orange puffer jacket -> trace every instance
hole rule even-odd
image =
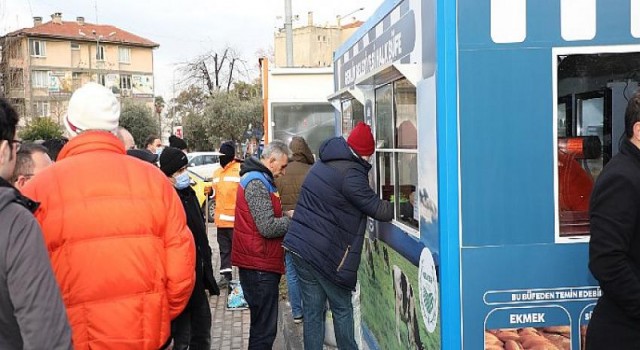
[[[186,225],[185,213],[175,190],[166,177],[153,165],[126,155],[122,143],[111,133],[99,131],[88,131],[74,138],[62,149],[57,162],[34,177],[24,188],[25,195],[42,203],[35,215],[41,225],[55,274],[63,296],[72,330],[75,349],[158,349],[170,336],[170,320],[178,315],[186,305],[194,285],[195,251],[192,235]]]

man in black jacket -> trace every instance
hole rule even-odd
[[[324,337],[324,309],[327,298],[330,302],[338,349],[357,349],[354,333],[353,312],[350,294],[356,285],[366,224],[368,216],[381,221],[390,221],[394,215],[392,203],[380,199],[369,185],[368,174],[371,168],[368,159],[375,151],[375,144],[370,127],[361,122],[352,131],[347,141],[339,136],[325,141],[320,147],[320,160],[312,166],[303,183],[292,222],[283,242],[283,246],[290,253],[299,278],[303,298],[304,346],[306,350],[322,350]]]
[[[195,193],[190,186],[191,181],[187,171],[188,160],[185,153],[176,148],[166,146],[159,158],[160,168],[175,187],[185,209],[187,224],[193,235],[196,248],[196,280],[193,292],[185,310],[172,322],[172,335],[174,343],[173,349],[180,350],[191,350],[210,349],[211,337],[210,331],[211,327],[211,315],[209,303],[205,288],[213,295],[219,295],[219,290],[214,278],[211,257],[212,253],[210,248],[203,214],[201,210]]]
[[[625,137],[621,142],[619,151],[604,168],[596,182],[590,199],[590,223],[591,235],[589,247],[589,267],[595,278],[599,281],[603,294],[596,306],[591,317],[587,333],[586,346],[587,350],[607,349],[628,350],[640,348],[640,94],[636,94],[628,103],[625,115]]]

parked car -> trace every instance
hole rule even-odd
[[[191,167],[205,165],[210,164],[214,164],[219,162],[219,156],[223,154],[214,150],[210,152],[192,152],[187,154],[188,163],[190,168]]]
[[[198,172],[193,170],[193,168],[188,168],[188,172],[191,179],[191,187],[195,192],[198,199],[198,202],[201,207],[202,211],[206,216],[207,222],[213,222],[215,209],[215,201],[212,197],[213,193],[212,186],[212,170],[207,176],[203,176]]]

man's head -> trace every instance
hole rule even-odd
[[[173,147],[165,147],[162,152],[159,159],[160,165],[160,170],[169,178],[171,182],[176,188],[181,189],[188,187],[190,183],[190,179],[187,172],[187,168],[188,162],[186,154],[183,151]]]
[[[67,114],[63,120],[71,139],[82,132],[89,130],[99,130],[111,132],[115,134],[119,123],[120,113],[120,104],[110,89],[96,83],[90,82],[75,91],[69,101]]]
[[[68,139],[64,138],[53,138],[55,139],[50,139],[43,142],[42,145],[47,149],[47,153],[52,161],[55,162],[61,150],[68,141]]]
[[[219,152],[223,154],[219,156],[220,164],[223,168],[225,166],[232,161],[235,157],[235,146],[233,141],[227,141],[223,143],[222,143],[220,147]]]
[[[15,139],[16,129],[19,120],[19,116],[13,107],[9,104],[7,100],[0,98],[0,177],[9,181],[13,173],[16,161],[16,153],[20,146],[20,141]]]
[[[128,150],[135,149],[135,141],[132,135],[128,130],[123,127],[118,127],[116,136],[123,142],[125,150]]]
[[[17,154],[17,158],[12,180],[15,187],[20,190],[31,178],[52,164],[52,162],[47,152],[47,150],[44,146],[33,143],[26,144],[23,144]]]
[[[265,147],[261,156],[261,161],[271,172],[274,178],[280,177],[285,174],[285,170],[287,166],[290,153],[288,146],[283,142],[278,140],[274,140]]]
[[[162,144],[160,139],[158,136],[154,135],[149,135],[151,136],[148,136],[145,142],[145,145],[146,149],[155,154],[159,154],[161,151]]]
[[[625,136],[635,145],[640,149],[640,92],[637,92],[629,101],[625,113]]]
[[[362,158],[369,161],[370,156],[374,153],[375,147],[375,142],[371,130],[370,126],[360,121],[353,129],[350,134],[347,140],[348,144],[355,153]]]

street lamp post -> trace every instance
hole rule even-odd
[[[336,16],[338,28],[341,24],[341,20],[346,17],[356,13],[365,9],[364,7],[360,7],[360,8],[354,10],[344,15],[340,15]]]
[[[114,31],[110,33],[105,37],[105,36],[101,34],[99,35],[97,34],[95,29],[91,31],[94,38],[96,41],[96,52],[95,56],[96,62],[96,82],[100,84],[100,72],[99,61],[104,61],[104,56],[103,54],[100,58],[100,41],[106,39],[107,39],[117,34],[116,33],[115,31]],[[79,35],[84,36],[82,37],[87,37],[87,35],[81,30],[79,30]],[[106,81],[104,83],[106,86]]]

